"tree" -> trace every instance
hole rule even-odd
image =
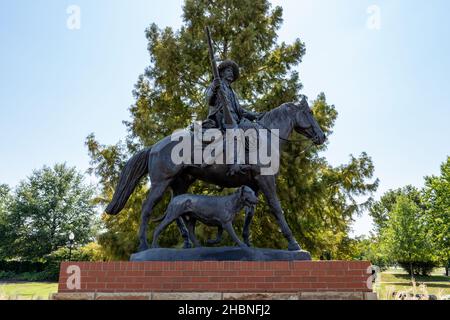
[[[436,177],[437,176],[426,177],[425,180],[424,196],[427,207],[428,225],[430,232],[435,254],[439,263],[445,267],[447,276],[449,275],[450,261],[450,157],[448,157],[446,162],[441,165],[441,175]]]
[[[211,74],[204,28],[210,25],[217,50],[221,59],[233,59],[240,65],[242,76],[234,86],[247,108],[259,111],[269,111],[285,102],[299,100],[302,87],[296,67],[301,62],[305,52],[305,45],[299,38],[292,44],[278,42],[277,33],[282,23],[282,7],[272,8],[268,0],[186,0],[183,9],[183,25],[178,32],[169,27],[162,30],[153,23],[146,31],[151,65],[139,77],[133,93],[136,101],[130,108],[131,120],[125,122],[129,133],[124,141],[111,146],[101,145],[92,134],[86,140],[92,162],[92,170],[99,178],[102,189],[98,199],[100,204],[105,204],[110,200],[120,172],[127,158],[141,148],[152,145],[175,130],[189,126],[193,119],[204,119],[207,114],[207,106],[204,100],[204,92],[211,79]],[[348,232],[354,216],[370,203],[370,197],[366,203],[358,204],[353,196],[369,195],[377,189],[378,181],[366,182],[372,178],[374,168],[370,157],[364,153],[359,157],[351,157],[350,163],[334,168],[318,153],[326,149],[326,145],[306,150],[309,144],[304,138],[302,143],[288,145],[285,151],[279,179],[279,193],[288,223],[302,246],[318,257],[326,250],[335,258],[344,257],[348,252]],[[127,258],[137,247],[136,231],[139,224],[140,208],[148,189],[144,183],[138,188],[121,214],[113,217],[103,216],[107,230],[99,240],[111,258]],[[253,241],[255,245],[285,248],[287,244],[265,205],[260,205],[257,210],[255,222],[252,228]],[[334,106],[328,104],[324,94],[320,94],[312,103],[314,114],[325,133],[330,136],[338,113]],[[177,245],[182,240],[173,224],[161,237],[161,245]],[[198,182],[190,191],[197,193],[212,193],[215,189]],[[198,231],[200,240],[210,236],[212,231],[201,226]],[[156,209],[154,215],[160,215],[167,202],[167,198]],[[242,217],[238,217],[237,228],[242,227]]]
[[[10,189],[8,185],[4,184],[0,184],[0,213],[3,214],[7,211],[8,204],[10,200]]]
[[[7,232],[8,228],[6,220],[7,215],[11,202],[11,198],[10,189],[6,184],[1,184],[0,187],[0,259],[3,259],[5,255],[5,251],[7,247]]]
[[[383,243],[391,260],[397,262],[404,267],[407,272],[411,275],[418,274],[420,269],[425,274],[433,268],[433,251],[432,244],[428,236],[426,216],[424,211],[415,203],[411,199],[401,194],[397,199],[393,209],[389,214],[389,218],[386,227],[383,229],[382,238]]]
[[[393,210],[396,204],[399,197],[404,196],[411,200],[418,206],[424,209],[424,205],[422,200],[421,191],[411,185],[410,185],[400,188],[394,190],[390,190],[383,195],[380,200],[373,203],[369,209],[369,213],[373,220],[375,227],[375,232],[378,236],[386,226],[388,222],[389,217],[389,213]]]
[[[58,249],[67,245],[69,232],[73,232],[77,243],[81,245],[90,242],[93,236],[93,228],[95,220],[95,211],[92,202],[93,190],[83,183],[83,175],[77,172],[75,168],[69,168],[64,164],[58,164],[51,168],[47,167],[34,171],[32,175],[20,183],[14,194],[10,209],[6,214],[5,220],[8,227],[7,236],[9,240],[7,254],[9,258],[16,258],[32,260],[42,260],[47,255]]]
[[[393,262],[389,260],[389,256],[385,254],[385,250],[381,247],[384,245],[377,236],[372,235],[369,237],[363,236],[355,239],[356,243],[355,255],[351,259],[370,261],[374,266],[378,266],[380,270],[386,270]]]

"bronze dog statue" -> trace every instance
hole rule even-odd
[[[198,220],[209,226],[218,226],[218,236],[216,240],[208,242],[211,244],[220,242],[224,228],[234,241],[241,247],[247,247],[247,245],[238,238],[235,232],[232,224],[235,217],[244,207],[256,205],[258,199],[253,190],[246,186],[242,186],[233,194],[226,196],[209,196],[185,194],[174,197],[169,204],[165,215],[158,219],[152,221],[161,222],[154,231],[152,247],[157,249],[158,245],[158,238],[160,234],[167,226],[178,218],[182,217],[188,229],[190,239],[193,243],[195,247],[201,246],[195,235],[195,225]]]

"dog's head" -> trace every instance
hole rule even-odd
[[[258,200],[258,198],[255,193],[250,187],[246,186],[242,186],[239,190],[240,196],[241,201],[243,202],[245,206],[252,206],[257,204]]]

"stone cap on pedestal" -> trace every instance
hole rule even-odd
[[[251,248],[229,247],[199,247],[201,248],[183,249],[159,248],[155,248],[134,254],[131,256],[130,261],[298,261],[311,260],[311,255],[305,251],[291,251],[271,249]]]

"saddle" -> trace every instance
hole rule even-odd
[[[221,131],[223,138],[223,142],[226,146],[226,129],[218,127],[215,121],[211,119],[208,119],[201,122],[201,133],[195,131],[195,125],[191,123],[190,131],[194,138],[198,142],[198,146],[201,143],[204,148],[215,141],[206,141],[202,139],[203,136],[206,131],[212,129],[218,129]],[[256,130],[257,138],[255,139],[260,139],[259,130],[265,128],[257,122],[252,122],[244,118],[238,123],[238,128],[243,130],[245,132],[250,129]],[[247,154],[249,150],[249,139],[245,139],[245,150]]]

